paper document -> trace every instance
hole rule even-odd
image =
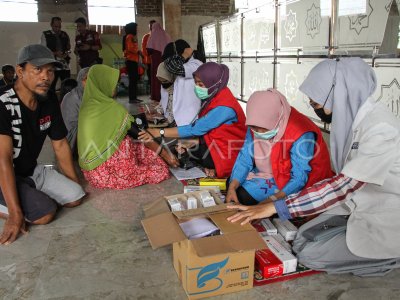
[[[205,218],[197,218],[180,224],[181,227],[183,231],[188,238],[189,239],[195,239],[204,237],[216,232],[220,229],[219,228],[215,226],[212,222]]]
[[[206,175],[201,169],[197,167],[193,167],[193,168],[186,170],[182,168],[170,168],[171,173],[179,180],[195,179],[198,178],[206,177]]]

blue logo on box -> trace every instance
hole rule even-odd
[[[220,274],[220,270],[225,267],[230,257],[228,257],[220,262],[210,264],[204,267],[188,268],[186,276],[190,278],[196,276],[197,288],[202,290],[194,293],[189,293],[190,295],[194,295],[207,293],[215,291],[222,287],[223,283],[222,279],[218,277]],[[197,273],[197,276],[194,274]]]

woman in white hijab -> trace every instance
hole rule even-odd
[[[337,175],[332,178],[320,182],[296,194],[290,195],[285,199],[254,207],[232,206],[242,211],[229,218],[232,222],[240,220],[244,224],[254,219],[269,217],[275,213],[284,219],[324,213],[301,227],[293,243],[293,249],[300,263],[312,269],[326,271],[330,273],[351,273],[361,276],[374,276],[383,275],[400,266],[400,236],[398,232],[400,225],[400,122],[385,106],[371,97],[376,87],[376,79],[374,71],[361,58],[343,58],[339,60],[326,60],[315,66],[299,89],[310,98],[310,104],[322,121],[331,122],[330,142],[333,165]]]

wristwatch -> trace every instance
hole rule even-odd
[[[164,129],[160,129],[160,131],[159,131],[161,139],[164,139],[165,131]]]

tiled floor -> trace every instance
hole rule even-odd
[[[148,185],[124,191],[97,190],[87,186],[90,196],[82,206],[72,209],[64,209],[58,214],[57,219],[48,225],[31,227],[29,234],[21,237],[10,246],[0,246],[0,299],[169,299],[186,299],[185,294],[173,269],[171,248],[167,247],[155,251],[151,249],[140,223],[142,205],[160,196],[183,192],[181,183],[172,178],[157,185]],[[330,275],[322,274],[257,288],[244,292],[219,297],[215,299],[393,299],[400,299],[400,269],[383,278],[359,278],[348,275]],[[53,162],[53,157],[47,144],[41,157],[41,162]],[[0,231],[5,222],[0,220]]]

